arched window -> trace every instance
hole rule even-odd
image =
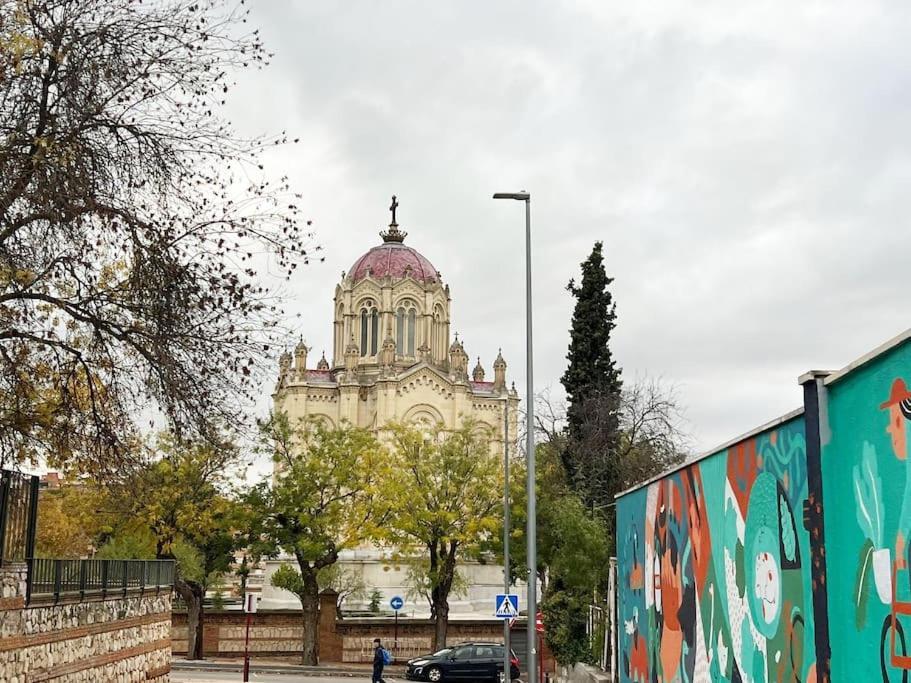
[[[378,311],[374,308],[371,312],[371,355],[376,355],[378,348]]]
[[[405,322],[405,312],[404,308],[400,307],[397,309],[396,320],[396,354],[400,356],[404,356]]]
[[[361,309],[360,316],[360,355],[363,357],[370,355],[376,356],[378,347],[378,311],[374,306],[372,300],[367,300]]]
[[[432,324],[432,348],[433,357],[438,360],[446,358],[446,341],[444,337],[443,312],[441,306],[435,305]]]
[[[335,335],[333,347],[333,360],[342,357],[344,353],[344,347],[346,343],[345,326],[344,305],[340,304],[338,307],[335,326]]]
[[[416,324],[417,324],[415,304],[411,300],[406,300],[401,303],[396,312],[396,353],[398,356],[415,357]]]

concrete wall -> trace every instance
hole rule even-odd
[[[815,681],[815,663],[808,532],[801,523],[803,504],[807,497],[806,446],[803,417],[795,416],[618,499],[617,530],[619,621],[618,665],[620,681]]]
[[[429,617],[429,607],[423,598],[415,598],[411,595],[412,587],[409,582],[407,565],[390,560],[387,552],[372,548],[341,551],[338,566],[342,572],[353,572],[361,576],[366,589],[364,598],[360,600],[348,599],[343,607],[350,610],[367,610],[369,603],[369,595],[375,588],[382,595],[380,608],[384,612],[390,612],[389,601],[394,596],[401,596],[406,601],[400,616],[419,617]],[[483,564],[467,560],[459,562],[458,570],[468,584],[467,592],[450,597],[450,615],[471,615],[479,619],[492,614],[496,595],[503,592],[503,567],[498,564]],[[294,561],[290,559],[265,561],[261,607],[268,609],[299,609],[300,601],[293,593],[271,586],[271,577],[280,566],[289,563],[296,568]],[[524,583],[519,583],[516,589],[521,598],[520,609],[525,609]]]
[[[125,598],[77,602],[55,605],[24,605],[24,566],[0,569],[3,593],[0,605],[0,680],[9,683],[52,681],[60,683],[131,683],[141,681],[165,682],[169,680],[171,656],[170,645],[170,594],[131,595]]]

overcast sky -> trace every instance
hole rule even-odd
[[[907,327],[911,246],[907,209],[911,178],[911,67],[907,54],[911,7],[908,2],[785,2],[425,1],[259,2],[253,3],[253,21],[276,56],[268,70],[241,76],[227,114],[245,135],[286,130],[301,141],[268,157],[272,174],[288,174],[300,192],[327,260],[297,272],[290,307],[317,360],[323,348],[331,355],[332,294],[342,272],[379,239],[392,193],[399,196],[398,220],[410,244],[431,260],[451,287],[453,327],[488,371],[500,346],[509,365],[508,374],[524,394],[524,260],[522,204],[490,200],[494,191],[532,192],[535,387],[560,392],[573,301],[564,288],[598,240],[603,240],[619,316],[613,349],[628,381],[647,374],[678,385],[697,449],[706,449],[802,404],[796,376],[810,368],[839,368]]]

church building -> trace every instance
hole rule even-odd
[[[469,375],[469,357],[458,335],[451,341],[450,290],[433,264],[421,253],[404,243],[407,233],[400,230],[395,217],[397,202],[393,196],[391,224],[381,234],[382,242],[357,258],[335,288],[332,355],[329,361],[324,353],[314,368],[308,368],[309,349],[302,339],[293,351],[281,355],[278,381],[273,397],[275,411],[285,411],[292,420],[302,417],[316,417],[335,427],[344,421],[380,433],[389,422],[442,424],[445,429],[458,428],[467,417],[489,425],[502,445],[504,409],[509,408],[511,434],[514,440],[518,399],[515,389],[507,386],[505,361],[499,352],[492,365],[492,382],[479,359]]]
[[[346,423],[371,430],[382,439],[385,426],[391,422],[442,425],[443,429],[456,429],[469,417],[491,427],[491,451],[503,454],[504,416],[508,415],[510,451],[515,453],[519,399],[514,386],[507,386],[506,363],[499,352],[492,366],[493,376],[490,380],[479,359],[471,372],[464,342],[451,334],[451,292],[436,267],[416,249],[405,244],[406,234],[396,222],[397,199],[393,196],[391,224],[380,235],[383,241],[356,259],[336,287],[334,297],[333,344],[331,360],[324,353],[314,367],[307,367],[310,350],[302,338],[292,352],[285,352],[280,358],[278,379],[273,395],[274,410],[286,412],[291,420],[314,417],[333,427]],[[341,552],[339,563],[341,570],[353,570],[362,575],[367,594],[378,590],[386,605],[392,595],[413,595],[406,568],[390,561],[383,552],[370,546]],[[450,616],[488,614],[495,594],[502,592],[503,566],[465,561],[458,567],[468,586],[467,595],[450,597]],[[269,577],[283,561],[267,561],[263,607],[294,607],[298,601],[292,594],[270,587]],[[421,599],[407,599],[404,614],[426,615],[428,609]],[[367,600],[351,603],[346,608],[363,609]]]

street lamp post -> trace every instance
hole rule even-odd
[[[511,526],[510,521],[509,470],[509,396],[508,391],[504,397],[504,530],[503,534],[504,552],[504,593],[508,595],[510,591],[510,554],[509,545]],[[511,683],[510,620],[504,618],[504,683]]]
[[[535,479],[534,412],[532,324],[531,250],[530,205],[530,194],[526,192],[518,193],[495,193],[493,199],[509,199],[525,202],[526,226],[526,343],[527,365],[527,423],[526,427],[527,487],[527,569],[528,573],[527,622],[527,660],[528,682],[537,683],[537,670],[536,621],[537,609],[536,586],[537,567],[536,556],[536,502]]]

